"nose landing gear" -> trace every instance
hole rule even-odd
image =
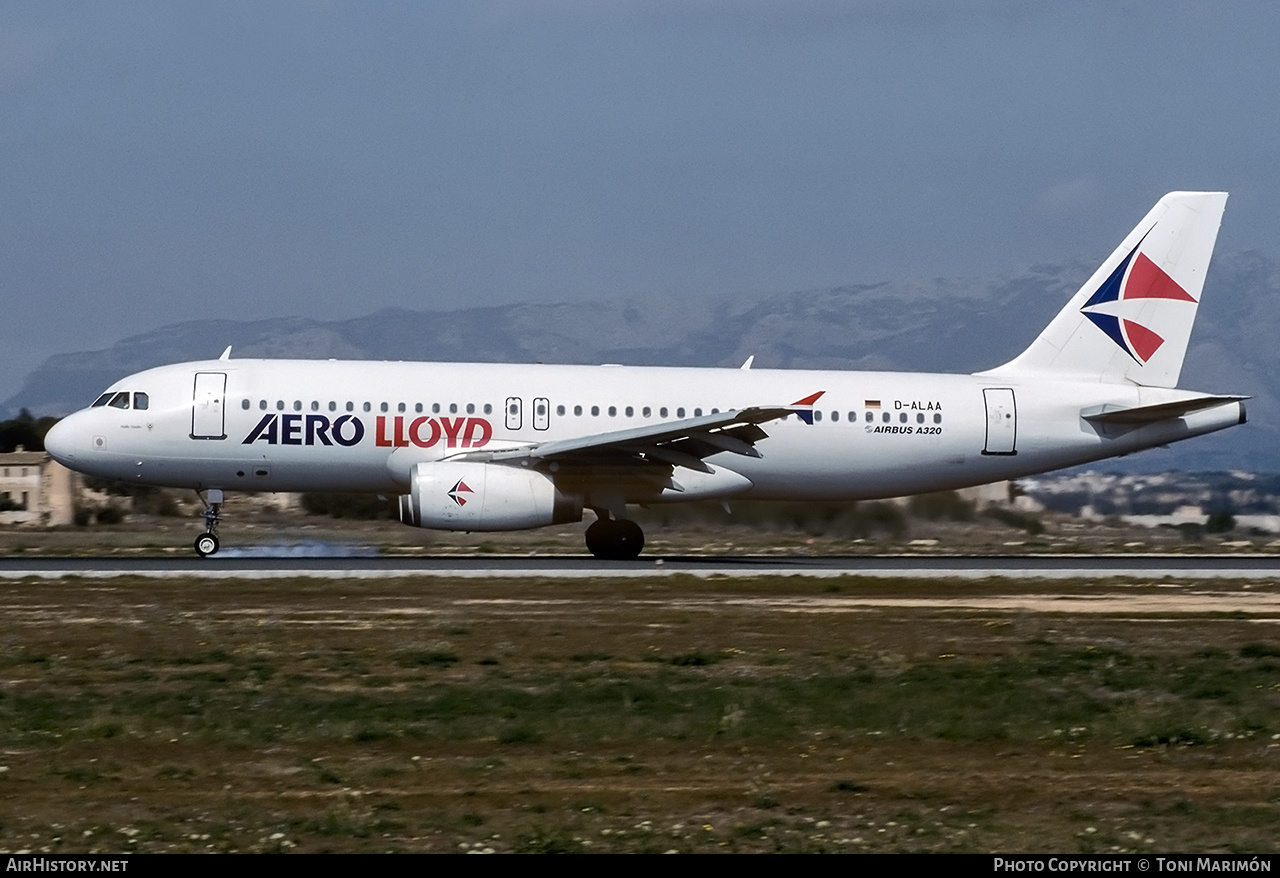
[[[220,547],[220,542],[216,534],[217,528],[221,520],[220,508],[224,499],[222,489],[209,489],[204,499],[205,509],[202,514],[205,521],[205,531],[195,539],[193,546],[196,553],[203,558],[217,553]]]
[[[218,537],[212,532],[207,532],[198,536],[194,543],[194,548],[197,554],[203,557],[215,554],[218,551],[220,544]]]

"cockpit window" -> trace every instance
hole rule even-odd
[[[108,404],[112,407],[123,409],[129,409],[130,405],[129,396],[129,392],[118,392],[113,396]]]
[[[114,395],[112,392],[106,392],[99,397],[92,405],[91,407],[99,407],[107,405],[107,404]]]
[[[133,395],[133,408],[137,410],[146,410],[149,406],[149,397],[147,393],[143,392],[135,392]]]

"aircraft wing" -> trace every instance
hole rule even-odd
[[[471,451],[452,456],[449,460],[479,460],[511,464],[615,465],[645,463],[685,467],[707,473],[712,471],[702,459],[724,451],[756,458],[763,457],[754,444],[768,435],[759,425],[794,414],[812,424],[812,405],[822,392],[787,406],[750,407],[628,429],[499,450]]]

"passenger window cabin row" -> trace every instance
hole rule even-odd
[[[108,406],[120,409],[146,410],[149,406],[149,395],[144,392],[105,392],[93,403],[92,407]],[[429,408],[431,414],[493,414],[494,406],[490,404],[432,403]],[[592,417],[599,417],[604,412],[609,417],[618,417],[618,406],[593,406],[573,405],[572,416],[581,417],[588,413]],[[357,412],[357,404],[347,400],[341,407],[335,400],[323,405],[320,401],[312,400],[307,407],[311,412],[319,412],[323,408],[330,412]],[[304,401],[294,400],[288,404],[283,400],[276,400],[273,404],[262,398],[258,403],[259,410],[304,411]],[[917,412],[914,419],[917,424],[925,424],[928,419],[935,424],[942,424],[942,413],[934,412],[930,420],[924,412]],[[674,408],[674,417],[679,420],[689,416],[689,410],[682,406]],[[654,409],[648,405],[639,409],[640,417],[647,419],[654,417]],[[672,410],[665,406],[656,408],[657,418],[664,419],[670,417]],[[863,413],[863,420],[870,425],[877,420],[875,411],[868,410]],[[632,405],[621,408],[622,416],[630,418],[636,417],[636,410]],[[893,413],[880,411],[880,421],[885,424],[894,422]],[[393,411],[391,403],[383,402],[377,405],[377,412],[388,413]],[[396,413],[408,413],[411,407],[402,401],[393,408]],[[898,412],[897,421],[905,425],[911,421],[909,412]],[[359,410],[366,413],[374,412],[374,404],[366,401],[359,405]],[[421,414],[427,412],[427,405],[417,402],[412,408],[412,413]],[[833,423],[841,421],[841,412],[832,410],[826,416]],[[849,411],[844,419],[849,423],[858,421],[858,411]],[[567,416],[568,408],[564,405],[556,405],[556,416]],[[814,422],[821,422],[824,418],[824,411],[814,410]],[[691,417],[700,417],[704,413],[702,407],[693,407]],[[252,401],[246,398],[240,402],[244,411],[252,408]],[[712,408],[709,413],[719,413],[719,408]],[[538,416],[544,412],[539,408]]]
[[[320,402],[314,399],[305,406],[302,400],[287,401],[259,399],[257,405],[260,410],[293,411],[337,411],[373,413],[376,405],[367,401],[357,404],[349,400],[340,405],[337,401]],[[430,414],[493,414],[493,404],[432,403],[429,407]],[[393,407],[391,403],[381,402],[375,408],[379,413],[422,414],[429,410],[425,403],[408,404],[401,401]],[[574,417],[590,416],[599,417],[603,413],[610,417],[618,417],[620,409],[616,406],[602,407],[598,405],[574,405],[571,412]],[[694,407],[691,411],[682,406],[674,408],[674,418],[701,417],[704,411],[701,407]],[[662,405],[655,410],[659,420],[671,417],[672,409]],[[654,407],[644,406],[639,409],[639,416],[646,419],[654,417]],[[636,408],[632,406],[621,407],[622,417],[636,418]],[[827,413],[827,418],[834,423],[841,422],[842,413],[834,410]],[[876,411],[868,410],[862,415],[867,424],[876,422]],[[855,423],[859,418],[858,411],[848,411],[845,417],[846,423]],[[909,412],[898,412],[897,422],[905,424],[911,421]],[[562,404],[555,407],[556,416],[565,417],[570,409]],[[880,420],[884,423],[892,423],[894,419],[891,412],[880,412]],[[917,424],[926,424],[926,413],[917,412],[914,419]],[[824,411],[814,410],[814,422],[821,422],[824,418]],[[246,397],[240,403],[244,410],[252,409],[253,403]],[[942,414],[935,412],[931,419],[934,424],[942,424]],[[102,405],[111,394],[106,394],[94,405]],[[545,412],[539,403],[537,413],[540,417]],[[513,404],[511,414],[518,415],[519,409]],[[719,408],[711,408],[710,414],[719,414]]]
[[[290,410],[300,412],[305,410],[302,400],[294,400],[290,405],[283,400],[276,400],[273,406],[267,399],[260,399],[257,408],[264,411],[271,409],[282,411]],[[349,413],[357,411],[356,403],[347,400],[340,410],[338,401],[329,401],[326,407],[328,412],[337,412],[341,410]],[[313,399],[309,404],[309,411],[318,412],[322,410],[322,403]],[[366,401],[358,409],[366,414],[374,411],[374,404]],[[460,414],[460,404],[452,403],[447,406],[447,414]],[[466,414],[476,414],[477,406],[473,402],[462,406]],[[385,401],[378,405],[378,412],[387,413],[392,411],[391,405]],[[446,413],[440,403],[433,403],[430,408],[432,414]],[[395,413],[406,413],[410,410],[406,403],[400,402],[395,409]],[[481,408],[482,412],[487,415],[493,413],[493,405],[485,403]],[[425,407],[423,403],[418,403],[413,406],[413,413],[424,413]],[[248,411],[252,406],[251,400],[246,398],[241,401],[241,407]]]

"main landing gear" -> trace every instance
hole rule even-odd
[[[586,546],[595,557],[607,560],[628,560],[636,558],[644,547],[644,536],[641,528],[635,522],[628,519],[612,519],[601,517],[587,528],[585,534]]]
[[[200,557],[206,557],[217,553],[221,544],[216,534],[217,527],[221,520],[220,509],[224,498],[222,490],[210,488],[207,492],[207,497],[203,498],[205,505],[203,516],[205,523],[205,531],[194,540],[194,550]]]

